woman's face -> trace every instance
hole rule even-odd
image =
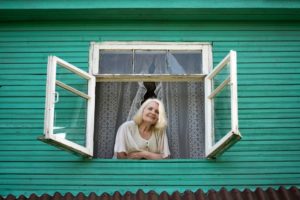
[[[150,125],[154,125],[158,120],[159,114],[159,108],[158,110],[159,106],[158,103],[154,102],[151,102],[144,108],[142,116],[143,122],[146,122],[152,124]]]

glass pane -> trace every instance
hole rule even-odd
[[[132,52],[131,50],[117,51],[106,51],[102,50],[100,51],[99,62],[99,74],[132,74],[133,70],[133,57]]]
[[[226,63],[226,67],[225,65],[222,70],[213,78],[213,90],[217,88],[220,84],[230,76],[230,63],[228,63],[227,65]]]
[[[134,56],[134,73],[139,74],[162,74],[167,73],[166,68],[166,51],[148,51],[136,50]]]
[[[215,143],[217,142],[230,131],[231,131],[231,92],[230,85],[228,84],[215,96],[214,101],[214,117],[215,125],[214,129],[215,133]]]
[[[87,80],[62,66],[57,63],[56,80],[60,81],[67,85],[72,87],[86,94],[87,94],[88,88],[88,80]]]
[[[191,74],[195,73],[200,74],[202,73],[202,52],[200,51],[169,51],[167,55],[168,68],[167,71],[171,74]]]
[[[75,94],[56,85],[56,90],[59,94],[59,98],[57,103],[55,103],[54,129],[53,133],[54,133],[56,137],[61,137],[76,143],[80,145],[85,146],[86,142],[86,128],[87,104],[87,100],[79,96],[75,95]]]

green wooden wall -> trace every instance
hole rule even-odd
[[[13,22],[0,24],[0,195],[6,195],[11,193],[15,195],[35,193],[39,195],[46,193],[52,194],[57,191],[62,193],[69,192],[76,194],[80,192],[112,193],[117,190],[121,192],[134,191],[138,189],[173,192],[174,191],[195,190],[200,188],[204,190],[225,188],[252,189],[257,187],[300,186],[300,22],[190,22],[166,22],[162,21],[134,22],[75,22],[66,21],[62,22],[48,21],[50,22]],[[37,137],[43,134],[43,127],[47,56],[56,55],[85,70],[88,68],[89,42],[94,41],[196,41],[213,43],[213,56],[215,64],[232,49],[238,52],[238,85],[240,130],[244,138],[217,160],[180,160],[146,161],[107,160],[100,159],[86,160],[38,141]]]

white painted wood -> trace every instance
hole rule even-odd
[[[88,80],[91,79],[92,76],[88,74],[88,73],[65,61],[57,57],[55,57],[56,59],[56,65],[58,64],[78,75],[83,78]]]
[[[216,66],[210,74],[208,74],[208,78],[211,79],[215,77],[229,62],[230,60],[230,53]]]
[[[235,132],[231,131],[229,132],[216,143],[210,147],[207,153],[206,152],[207,157],[213,157],[219,152],[223,150],[223,147],[225,147],[225,144],[229,143],[232,139],[235,139],[234,136],[240,138],[241,136],[239,132]]]
[[[214,98],[219,92],[221,92],[222,89],[225,88],[226,85],[229,84],[230,80],[230,76],[224,80],[216,89],[212,91],[210,95],[207,97],[210,99]]]
[[[54,141],[57,145],[57,146],[61,146],[60,145],[68,150],[69,150],[73,151],[82,155],[88,156],[92,156],[94,154],[89,150],[93,150],[88,148],[87,148],[80,145],[64,138],[59,134],[54,134],[49,138],[45,138],[45,139],[49,139]],[[42,139],[43,141],[43,138],[41,138]]]
[[[237,66],[236,51],[230,51],[228,55],[219,63],[205,79],[205,101],[206,123],[206,130],[205,128],[206,136],[205,140],[206,142],[206,151],[205,153],[206,157],[213,157],[225,150],[231,142],[236,139],[240,139],[241,137],[240,133],[238,129],[238,123],[237,90],[237,72],[236,68]],[[214,143],[214,125],[209,123],[209,120],[214,123],[214,98],[228,83],[230,84],[231,96],[231,131],[218,141],[219,142]],[[213,83],[213,79],[228,63],[230,67],[230,76],[225,80],[213,91],[212,90]]]
[[[46,138],[50,138],[48,137],[53,134],[54,113],[55,97],[55,89],[56,69],[55,65],[56,61],[56,57],[50,56],[48,58],[47,73],[46,92],[45,110],[44,115],[44,134]]]
[[[146,81],[150,81],[171,82],[185,82],[190,81],[199,82],[204,80],[205,74],[198,74],[180,75],[160,74],[97,74],[99,75],[95,75],[97,82],[129,82]]]
[[[64,83],[60,81],[56,80],[56,85],[57,85],[73,93],[86,99],[89,99],[90,98],[89,95],[86,94],[72,87],[67,85]]]
[[[237,56],[236,51],[232,51],[231,49],[230,54],[230,65],[231,83],[231,121],[232,119],[231,124],[232,130],[235,132],[239,132],[238,129],[238,105],[237,86]]]
[[[99,48],[97,44],[98,43],[92,42],[91,43],[89,55],[89,70],[90,74],[98,74],[99,68]]]
[[[98,49],[109,50],[127,50],[131,49],[148,50],[198,50],[202,50],[204,45],[212,45],[209,43],[189,42],[100,42],[102,43],[97,43],[97,45]]]
[[[203,45],[202,56],[202,73],[204,74],[208,74],[210,71],[211,65],[210,61],[211,63],[211,45]]]
[[[53,142],[58,145],[60,144],[63,148],[74,151],[81,154],[85,156],[93,156],[93,137],[94,115],[95,93],[95,78],[84,71],[63,60],[59,58],[51,55],[48,59],[47,84],[46,102],[45,121],[45,129],[44,133],[45,137],[45,141],[49,140]],[[86,140],[86,145],[84,146],[79,145],[65,138],[58,135],[53,134],[55,101],[55,88],[56,84],[65,89],[72,92],[77,95],[87,100],[87,115]],[[71,87],[67,85],[60,81],[56,81],[56,69],[58,64],[63,67],[69,70],[83,78],[88,79],[88,95]]]
[[[95,106],[95,93],[96,81],[95,77],[91,77],[90,81],[89,79],[88,90],[88,94],[89,98],[87,108],[87,117],[86,136],[86,146],[91,156],[93,155],[94,145],[94,124]]]
[[[211,94],[212,88],[212,80],[211,80],[206,77],[205,80],[204,85],[205,83],[205,101],[204,99],[205,105],[205,152],[208,152],[212,145],[212,143],[214,140],[214,110],[212,109],[213,105],[213,101],[210,100],[212,99],[206,98]],[[212,48],[210,44],[208,47],[207,45],[208,57],[208,65],[203,68],[204,69],[203,73],[208,74],[212,71],[213,67],[213,66]]]
[[[209,98],[208,97],[211,93],[212,84],[211,83],[212,81],[206,77],[205,80],[205,153],[207,154],[210,150],[212,146],[212,143],[214,140],[213,136],[214,134],[213,119],[214,114],[212,103],[214,102]]]

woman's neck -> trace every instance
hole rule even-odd
[[[151,131],[152,125],[147,123],[141,123],[138,128],[139,128],[140,135],[145,139],[149,139],[150,138],[152,133]]]

